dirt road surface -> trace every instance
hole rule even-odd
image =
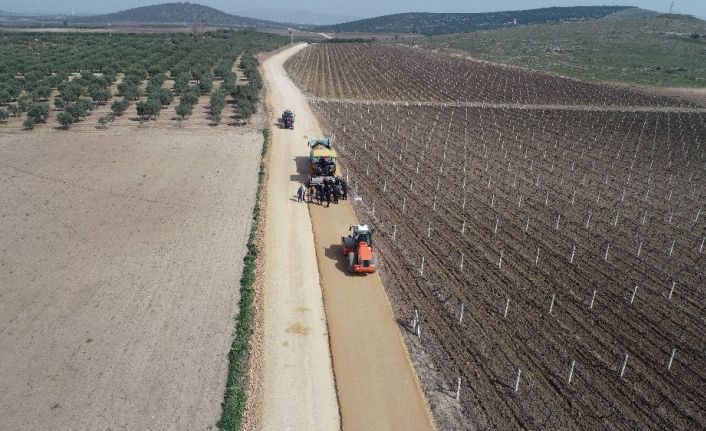
[[[296,202],[295,196],[301,179],[297,172],[297,158],[307,154],[305,135],[311,120],[304,112],[306,103],[286,75],[282,66],[283,62],[291,54],[291,50],[276,54],[263,63],[263,67],[268,86],[268,101],[274,123],[285,108],[292,108],[297,116],[295,130],[281,130],[275,126],[273,130],[268,170],[265,243],[263,357],[260,406],[256,408],[261,416],[251,427],[264,430],[338,430],[340,422],[328,341],[328,335],[314,247],[314,238],[306,204]]]
[[[340,250],[340,236],[346,234],[350,225],[356,223],[356,217],[348,200],[328,208],[311,205],[310,210],[330,338],[330,345],[341,415],[342,429],[347,430],[428,430],[433,428],[429,412],[378,275],[352,276],[346,273]],[[286,198],[293,196],[297,183],[289,181],[296,160],[300,173],[306,173],[308,150],[305,144],[310,136],[321,136],[321,130],[303,95],[288,78],[282,68],[282,63],[305,45],[299,45],[281,53],[265,64],[266,75],[274,97],[272,101],[276,112],[286,107],[292,108],[297,115],[295,131],[274,132],[287,134],[291,152],[287,153],[288,166],[279,173],[287,183],[283,194]],[[298,261],[310,258],[305,243],[299,243]],[[289,223],[298,223],[307,216],[297,213],[288,217]],[[273,163],[270,175],[275,177],[279,169],[277,163]],[[298,393],[307,393],[306,386],[298,389]],[[307,379],[318,378],[313,374]],[[273,154],[278,151],[273,146]],[[300,369],[292,371],[303,373]]]
[[[130,429],[152,430],[213,428],[220,415],[238,296],[238,285],[253,206],[262,136],[258,130],[211,131],[205,124],[199,129],[117,127],[104,131],[57,131],[53,130],[0,134],[0,393],[0,430]]]

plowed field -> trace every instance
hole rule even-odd
[[[405,103],[350,103],[317,99],[314,108],[325,130],[332,130],[354,193],[362,198],[356,209],[360,218],[377,228],[377,244],[381,253],[381,272],[397,318],[405,326],[415,306],[421,317],[421,339],[412,339],[410,349],[423,349],[432,363],[416,363],[418,368],[439,368],[443,377],[423,381],[428,392],[455,392],[457,377],[462,379],[459,405],[463,418],[457,427],[472,429],[696,429],[706,427],[704,310],[706,306],[705,270],[706,125],[704,112],[637,112],[626,110],[529,109],[417,106]],[[331,68],[336,77],[321,74],[327,81],[358,82],[355,70]],[[647,102],[647,106],[679,104],[636,94],[633,99],[621,99],[618,106]],[[387,91],[381,74],[367,77],[380,96],[400,88],[390,83]],[[331,47],[349,55],[365,48]],[[594,103],[585,90],[581,103]],[[528,73],[524,82],[536,83]]]

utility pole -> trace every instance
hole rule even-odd
[[[293,44],[293,29],[291,28],[287,29],[289,30],[290,38],[290,44]]]
[[[668,15],[666,22],[666,27],[668,27],[670,23],[672,16],[673,7],[675,2],[674,0],[671,1],[669,12]]]

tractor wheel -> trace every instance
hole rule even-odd
[[[355,264],[356,259],[356,255],[355,252],[350,252],[348,256],[348,268],[349,272],[353,272],[353,267]]]

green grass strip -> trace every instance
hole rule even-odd
[[[243,260],[244,264],[240,284],[240,291],[239,312],[235,319],[236,325],[235,336],[229,354],[229,364],[227,384],[222,405],[222,415],[217,424],[219,429],[229,431],[236,431],[241,429],[247,398],[245,383],[245,374],[248,368],[249,343],[252,332],[253,309],[252,305],[255,297],[255,291],[253,287],[256,277],[256,262],[260,251],[257,242],[257,238],[261,213],[260,198],[265,176],[265,158],[269,143],[269,129],[262,129],[264,140],[261,155],[255,203],[252,214],[252,223],[247,244],[247,252]]]

